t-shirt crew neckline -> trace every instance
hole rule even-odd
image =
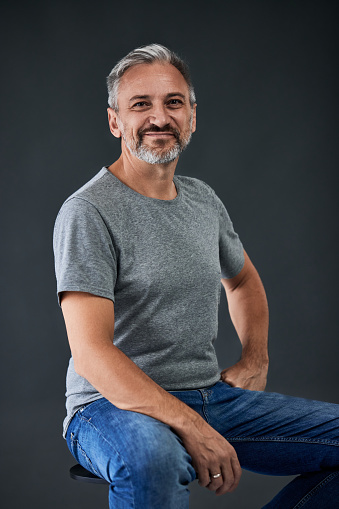
[[[153,201],[153,203],[156,203],[172,205],[177,204],[181,199],[181,192],[180,188],[179,179],[175,176],[173,176],[173,181],[177,191],[177,196],[171,200],[164,200],[156,198],[146,196],[141,194],[129,187],[125,184],[109,170],[107,166],[105,166],[101,169],[106,171],[120,186],[124,191],[130,194],[139,199],[144,200]]]

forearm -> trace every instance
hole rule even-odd
[[[269,320],[268,307],[265,291],[257,272],[245,251],[245,264],[240,274],[231,280],[223,279],[222,282],[225,287],[230,315],[242,345],[242,355],[240,361],[233,366],[225,369],[221,372],[221,379],[230,385],[251,390],[264,390],[266,385],[268,366],[268,324]]]
[[[250,279],[246,280],[235,289],[227,291],[227,297],[230,315],[235,328],[242,345],[242,359],[244,359],[249,363],[268,365],[268,331],[269,317],[268,306],[265,291],[257,273],[254,273]]]
[[[138,412],[148,415],[169,425],[180,435],[184,435],[190,427],[198,425],[201,418],[196,412],[163,389],[149,377],[130,359],[120,350],[109,341],[102,341],[101,344],[82,352],[81,359],[75,360],[76,371],[90,382],[103,396],[120,409]]]

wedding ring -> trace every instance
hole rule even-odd
[[[218,474],[211,474],[211,478],[215,479],[219,478],[222,474],[220,473],[216,473]]]

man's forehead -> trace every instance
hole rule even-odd
[[[178,92],[183,95],[189,95],[188,85],[179,70],[169,63],[161,63],[157,62],[150,64],[138,64],[128,69],[122,77],[119,86],[119,91],[124,97],[129,99],[137,95],[139,96],[164,95],[172,94]]]

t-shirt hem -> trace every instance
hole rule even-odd
[[[207,389],[211,387],[217,383],[220,379],[220,373],[218,372],[215,376],[211,378],[203,384],[199,383],[189,385],[183,388],[184,387],[173,386],[173,384],[171,388],[165,388],[167,387],[162,385],[162,387],[168,392],[181,392],[195,390],[203,389]]]
[[[203,384],[199,383],[194,384],[194,383],[186,387],[178,387],[175,385],[171,385],[171,388],[166,388],[166,384],[160,386],[168,392],[180,392],[194,390],[203,389],[207,389],[211,387],[217,383],[220,379],[220,375],[219,371],[216,375],[204,383]],[[71,421],[77,412],[82,408],[98,400],[104,398],[99,392],[98,395],[85,403],[81,404],[71,411],[66,417],[63,424],[63,433],[62,435],[65,440],[66,438],[67,431]]]
[[[82,405],[76,407],[71,413],[67,414],[63,424],[63,431],[62,435],[65,440],[68,428],[73,418],[78,411],[82,408],[100,399],[103,399],[103,396],[99,393],[98,392],[98,396],[85,403]]]

